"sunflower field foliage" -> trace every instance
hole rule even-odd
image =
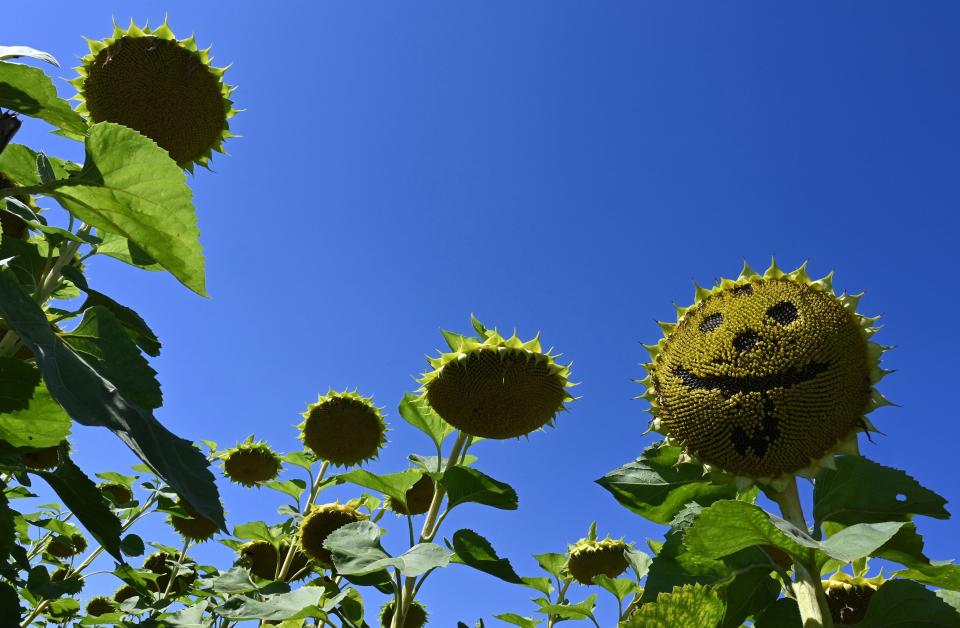
[[[0,259],[0,626],[215,626],[249,625],[418,628],[430,623],[430,610],[417,598],[428,580],[451,568],[472,568],[531,594],[531,606],[477,619],[467,599],[459,601],[464,627],[495,623],[531,628],[571,621],[597,625],[598,603],[615,608],[620,626],[669,628],[960,626],[960,566],[925,553],[917,517],[948,518],[945,500],[906,473],[860,456],[858,440],[879,432],[866,415],[888,402],[880,392],[884,347],[874,341],[878,319],[859,313],[860,295],[835,294],[831,276],[813,280],[802,267],[786,273],[773,264],[763,274],[746,267],[738,276],[696,291],[694,303],[660,325],[665,335],[650,346],[638,397],[649,405],[652,444],[638,445],[638,456],[596,481],[618,505],[667,528],[663,538],[638,543],[625,529],[600,537],[595,524],[567,547],[533,555],[543,573],[523,575],[477,530],[440,530],[454,508],[518,509],[518,495],[508,483],[485,473],[471,449],[478,442],[527,437],[546,427],[562,428],[561,412],[577,409],[571,365],[535,338],[506,337],[473,317],[468,333],[442,332],[446,346],[395,408],[406,427],[421,431],[427,452],[391,462],[396,472],[378,475],[366,468],[388,441],[386,414],[366,389],[319,392],[284,452],[250,435],[223,449],[210,440],[195,444],[172,433],[153,416],[164,400],[151,361],[162,346],[145,319],[86,280],[86,262],[99,254],[144,270],[167,271],[192,292],[205,295],[204,261],[187,172],[207,164],[229,138],[233,90],[192,37],[178,40],[166,22],[154,29],[130,24],[103,40],[91,40],[74,81],[78,106],[61,99],[41,63],[58,63],[50,55],[21,45],[0,48]],[[89,474],[70,459],[72,425],[105,427],[142,461],[131,470]],[[85,147],[81,164],[15,142],[19,127],[36,119]],[[266,507],[261,521],[227,522],[214,475],[259,493]],[[143,540],[134,529],[146,517],[161,518],[183,539],[179,548]],[[232,564],[201,565],[190,550],[206,542],[222,543],[234,553]],[[113,594],[88,594],[84,578],[109,557]],[[43,482],[60,501],[25,509]],[[350,487],[354,497],[341,503],[323,495],[332,486]],[[379,609],[366,604],[373,590],[388,597]],[[812,484],[812,497],[802,500],[797,478]]]

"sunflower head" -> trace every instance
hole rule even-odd
[[[286,555],[290,546],[285,543],[281,544],[279,554],[272,544],[263,540],[254,540],[239,547],[240,563],[249,568],[251,573],[257,577],[269,580],[275,580],[278,569]],[[294,554],[288,573],[287,581],[298,574],[307,566],[309,560],[306,555],[297,548]],[[306,573],[299,577],[306,577]]]
[[[597,541],[596,534],[596,525],[592,524],[588,537],[580,540],[575,544],[569,547],[568,552],[567,570],[572,577],[580,583],[586,585],[593,585],[593,579],[600,574],[612,578],[616,578],[626,570],[628,565],[624,552],[630,548],[626,541],[607,538]]]
[[[122,506],[132,501],[134,496],[130,488],[121,483],[104,483],[99,486],[102,493],[114,504],[118,506]]]
[[[228,119],[237,114],[230,99],[233,88],[224,83],[223,76],[227,68],[212,67],[209,49],[198,50],[194,37],[178,40],[165,21],[159,28],[140,27],[131,21],[127,30],[115,25],[112,36],[102,41],[88,40],[90,54],[82,58],[77,77],[70,82],[77,88],[78,111],[87,115],[94,122],[108,121],[124,125],[155,141],[182,167],[192,171],[194,164],[206,166],[214,151],[222,152],[222,142],[230,136]]]
[[[840,625],[852,625],[860,623],[865,617],[870,601],[877,589],[887,580],[880,575],[872,578],[852,577],[842,572],[838,571],[822,583],[834,623]]]
[[[173,528],[184,538],[196,542],[202,542],[210,539],[218,530],[217,524],[196,512],[187,502],[181,499],[176,504],[187,513],[188,517],[170,514],[168,517],[168,521]]]
[[[173,570],[177,562],[177,557],[163,551],[159,551],[147,556],[142,567],[158,575],[155,581],[147,583],[148,588],[155,592],[163,592],[167,590]],[[196,579],[196,573],[191,562],[182,562],[177,572],[174,585],[171,589],[177,592],[184,592]]]
[[[443,332],[451,351],[428,360],[432,369],[420,379],[422,393],[431,407],[448,423],[468,435],[493,439],[504,439],[523,436],[553,422],[557,413],[565,409],[564,403],[573,400],[567,389],[573,385],[569,380],[570,366],[555,362],[558,356],[542,350],[539,336],[524,342],[515,335],[505,339],[494,330],[488,329],[472,318],[478,337],[470,337]]]
[[[275,479],[281,470],[281,460],[278,454],[272,450],[268,444],[251,440],[240,444],[226,452],[223,457],[224,475],[233,482],[249,487]]]
[[[87,542],[83,535],[78,533],[67,535],[58,535],[52,538],[48,543],[46,550],[50,554],[59,558],[67,558],[81,553],[85,551],[87,547]]]
[[[427,513],[434,497],[435,487],[433,479],[428,475],[424,474],[405,494],[406,502],[406,506],[390,496],[386,502],[390,509],[399,514],[408,515],[417,515]]]
[[[59,456],[60,445],[37,449],[31,448],[23,448],[19,450],[20,454],[20,458],[23,465],[32,469],[42,470],[51,469],[57,467],[60,461]]]
[[[86,607],[86,614],[92,616],[99,616],[111,613],[116,610],[116,605],[114,601],[107,597],[103,596],[96,596],[89,601]]]
[[[345,467],[355,465],[374,458],[385,443],[386,425],[381,409],[374,405],[371,397],[363,397],[355,391],[336,392],[331,390],[325,395],[319,397],[317,402],[308,406],[307,411],[303,413],[304,421],[298,426],[301,430],[300,437],[318,457],[333,464]]]
[[[136,597],[141,595],[138,590],[129,584],[125,584],[118,589],[113,595],[113,599],[115,603],[119,604],[131,598]]]
[[[830,463],[833,453],[856,448],[856,433],[870,429],[865,414],[887,402],[873,386],[887,373],[879,367],[880,356],[886,348],[870,341],[877,318],[868,318],[855,311],[860,295],[835,295],[831,283],[832,275],[812,281],[804,266],[786,274],[773,264],[762,276],[746,266],[737,279],[721,279],[713,289],[697,288],[695,304],[678,309],[677,323],[660,323],[666,335],[655,345],[647,347],[652,360],[644,365],[648,375],[642,380],[654,419],[650,427],[685,447],[685,458],[696,458],[711,469],[726,472],[747,480],[779,481],[798,472],[814,472],[821,462]]]
[[[368,519],[368,517],[350,506],[337,503],[329,503],[319,506],[314,506],[300,524],[299,535],[300,548],[309,557],[326,566],[332,565],[331,552],[322,546],[327,537],[336,530],[348,524]]]
[[[427,624],[428,614],[425,607],[415,600],[410,603],[402,628],[421,628]],[[396,600],[391,600],[381,608],[380,623],[382,627],[386,628],[392,625],[393,618],[396,607]]]

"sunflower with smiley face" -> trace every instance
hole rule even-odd
[[[697,288],[695,304],[677,308],[677,323],[660,323],[665,335],[657,344],[647,347],[651,357],[643,383],[653,416],[650,428],[685,448],[681,461],[699,460],[707,470],[733,474],[741,485],[755,480],[776,485],[797,474],[810,475],[823,465],[831,465],[835,452],[857,452],[857,433],[874,430],[865,415],[888,402],[874,387],[886,373],[878,364],[886,348],[869,340],[877,332],[876,321],[855,311],[860,295],[835,294],[831,284],[832,274],[815,281],[807,275],[806,264],[786,274],[773,263],[762,276],[746,266],[737,279],[721,279],[713,289]]]

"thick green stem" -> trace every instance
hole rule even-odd
[[[422,527],[419,543],[431,542],[437,533],[439,527],[437,519],[445,494],[442,487],[438,483],[435,488],[433,499]],[[406,577],[401,594],[401,602],[393,616],[390,628],[398,628],[402,626],[413,598],[414,587],[416,583],[416,579],[412,577]],[[459,431],[447,463],[446,470],[456,465],[468,440],[469,436]]]
[[[833,628],[833,622],[819,576],[819,571],[813,560],[802,561],[794,559],[794,581],[792,585],[794,596],[798,604],[804,628]],[[804,532],[809,533],[798,491],[796,478],[792,478],[785,489],[774,497],[785,519]]]

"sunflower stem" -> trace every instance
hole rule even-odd
[[[792,587],[795,598],[798,604],[804,628],[833,628],[833,623],[815,561],[811,560],[799,560],[794,558],[794,581]],[[792,477],[783,491],[772,496],[780,507],[781,512],[786,520],[804,532],[809,533],[798,491],[796,478]]]
[[[419,543],[431,542],[437,533],[440,523],[437,519],[445,493],[441,485],[436,484],[433,498],[422,528]],[[413,599],[416,579],[412,577],[407,577],[400,595],[401,601],[391,621],[391,628],[399,628],[403,625],[410,605]],[[447,462],[446,470],[455,466],[469,438],[467,434],[459,431]]]
[[[309,497],[302,510],[302,514],[307,514],[314,503],[319,492],[319,489],[329,465],[329,461],[323,461],[316,477],[312,484]],[[297,544],[296,542],[290,542],[288,550],[281,567],[277,575],[277,580],[283,581],[289,571],[292,564]]]

